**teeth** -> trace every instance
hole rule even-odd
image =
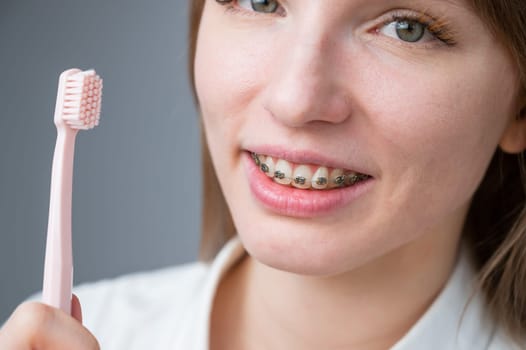
[[[270,157],[266,157],[264,161],[262,161],[261,169],[265,172],[268,177],[274,177],[275,169],[275,163],[272,157],[268,156]]]
[[[329,173],[327,168],[325,167],[319,167],[314,174],[311,181],[312,185],[313,188],[318,189],[325,189],[328,185]]]
[[[353,185],[363,179],[362,177],[363,176],[357,173],[353,172],[347,175],[347,184],[349,185]]]
[[[252,152],[252,157],[255,163],[267,176],[272,178],[277,183],[288,186],[292,186],[301,189],[313,189],[320,190],[351,186],[359,182],[370,178],[370,176],[351,171],[345,171],[342,169],[330,169],[324,166],[315,167],[311,165],[294,164],[282,159],[275,159],[269,156],[259,155]]]
[[[345,182],[345,178],[342,169],[333,169],[330,174],[328,187],[330,188],[341,187]]]
[[[253,160],[254,160],[257,166],[260,166],[261,164],[261,159],[265,157],[264,156],[258,155],[254,153],[251,154]]]
[[[310,168],[311,167],[309,167],[305,165],[300,165],[295,168],[295,169],[293,173],[292,181],[292,185],[295,187],[303,189],[307,189],[311,187],[312,172]]]
[[[292,178],[292,169],[291,165],[288,161],[280,159],[276,164],[275,166],[274,177],[274,181],[281,184],[285,185],[289,185],[292,181],[291,176]]]

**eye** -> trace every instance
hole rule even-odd
[[[237,0],[238,4],[240,7],[258,12],[267,13],[275,13],[279,9],[280,5],[277,0]]]
[[[381,33],[387,36],[404,41],[410,43],[423,42],[427,42],[432,41],[436,39],[435,35],[429,31],[427,24],[414,20],[405,18],[407,19],[395,19],[385,24],[379,31]]]

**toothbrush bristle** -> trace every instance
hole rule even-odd
[[[101,109],[102,85],[102,79],[96,74],[94,70],[88,70],[71,75],[67,77],[65,85],[63,112],[63,120],[72,128],[77,129],[88,130],[93,128],[99,124],[100,113]]]

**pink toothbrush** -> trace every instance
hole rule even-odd
[[[102,81],[94,70],[82,71],[78,69],[70,69],[60,75],[54,119],[57,130],[57,139],[53,159],[47,239],[43,288],[43,302],[71,314],[71,293],[73,278],[71,224],[72,180],[75,140],[78,131],[91,129],[99,123],[101,103]]]

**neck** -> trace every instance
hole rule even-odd
[[[268,267],[247,255],[224,282],[221,288],[223,292],[218,294],[223,334],[236,334],[238,339],[230,339],[229,349],[303,349],[346,349],[351,348],[372,350],[389,348],[399,340],[425,312],[444,286],[454,266],[458,244],[458,234],[449,236],[429,234],[361,267],[342,274],[326,277],[315,277],[294,274]],[[229,320],[225,321],[225,314],[230,314]]]

